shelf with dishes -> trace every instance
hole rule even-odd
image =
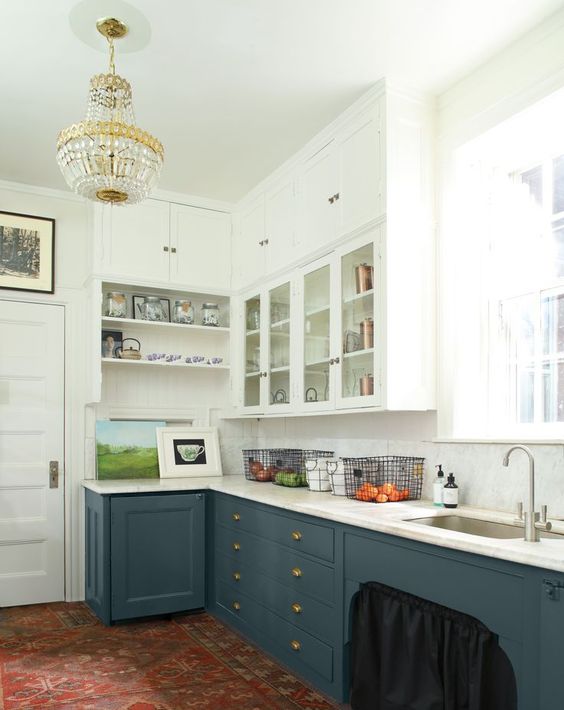
[[[210,371],[215,370],[229,370],[231,366],[221,363],[202,362],[194,363],[188,363],[182,359],[174,361],[140,359],[140,360],[103,357],[101,360],[103,365],[120,366],[144,366],[161,367],[182,369],[187,368],[193,368],[202,369]]]
[[[101,362],[104,368],[125,365],[206,369],[228,370],[230,349],[230,301],[228,297],[188,292],[181,293],[164,289],[139,289],[130,285],[110,283],[102,283],[102,310],[100,321]]]

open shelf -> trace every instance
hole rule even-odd
[[[192,324],[182,324],[158,321],[151,321],[138,319],[107,317],[101,317],[102,326],[120,326],[124,325],[154,328],[164,328],[181,329],[186,332],[191,330],[195,331],[213,333],[229,333],[231,328],[218,326],[207,326]]]
[[[141,366],[164,367],[171,369],[185,369],[190,368],[210,370],[229,370],[231,366],[222,364],[202,364],[186,363],[181,360],[178,360],[172,363],[160,361],[140,360],[131,360],[116,358],[101,358],[102,364],[116,366]]]

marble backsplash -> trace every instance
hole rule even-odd
[[[436,464],[442,464],[445,474],[453,471],[460,489],[460,503],[504,511],[514,511],[518,501],[526,501],[528,496],[528,459],[523,452],[516,452],[512,455],[508,469],[502,466],[503,456],[511,444],[487,443],[439,443],[431,441],[435,436],[435,419],[433,413],[395,413],[387,414],[344,415],[263,420],[226,420],[219,423],[224,474],[242,475],[241,449],[274,447],[334,450],[337,456],[405,455],[422,456],[426,461],[423,497],[432,498],[432,483]],[[564,518],[564,445],[530,444],[535,457],[536,509],[542,504],[548,504],[549,517]]]

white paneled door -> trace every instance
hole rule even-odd
[[[63,600],[64,596],[64,337],[64,308],[59,306],[0,300],[0,607]],[[58,462],[58,482],[50,473],[50,462]]]

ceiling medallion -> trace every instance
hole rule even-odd
[[[132,204],[144,200],[156,184],[160,175],[164,159],[164,150],[160,141],[136,126],[132,104],[132,92],[129,82],[115,73],[114,56],[114,39],[119,39],[127,35],[128,27],[116,18],[101,18],[96,24],[98,31],[107,39],[109,46],[109,73],[92,76],[85,120],[62,130],[57,139],[57,161],[67,183],[74,192],[91,200],[114,204]]]

